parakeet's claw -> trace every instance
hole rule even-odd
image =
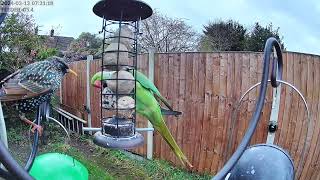
[[[192,169],[194,167],[188,160],[187,162],[189,169]]]
[[[33,132],[34,134],[36,129],[37,131],[41,137],[43,130],[42,126],[36,124],[28,119],[23,115],[19,115],[20,119],[28,124],[32,126],[31,130],[32,134]]]
[[[190,170],[192,170],[193,166],[194,167],[183,154],[179,157],[179,158],[182,164]]]
[[[169,110],[161,108],[161,114],[164,115],[168,115],[168,116],[172,115],[176,117],[180,117],[178,116],[182,115],[182,112]]]

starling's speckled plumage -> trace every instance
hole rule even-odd
[[[22,112],[26,111],[30,111],[36,108],[45,101],[49,100],[51,96],[59,87],[62,79],[64,75],[68,72],[73,72],[63,60],[62,58],[56,57],[55,56],[43,61],[33,63],[25,67],[10,75],[1,81],[0,84],[2,87],[0,90],[0,100],[5,102],[10,101],[14,101],[18,110]]]

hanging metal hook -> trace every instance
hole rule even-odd
[[[276,80],[282,80],[283,64],[283,59],[280,45],[276,39],[274,38],[269,38],[266,43],[264,50],[264,57],[265,61],[264,62],[264,66],[269,65],[269,62],[274,49],[275,48],[277,57],[273,57],[272,62],[273,66],[272,64],[271,81],[271,86],[275,88],[279,86],[281,84]]]
[[[261,81],[261,85],[260,89],[257,103],[248,128],[244,136],[237,149],[221,170],[211,179],[216,180],[222,180],[230,171],[236,164],[246,149],[256,129],[258,123],[260,119],[261,113],[264,106],[264,100],[266,96],[268,81],[270,61],[270,58],[273,52],[274,47],[276,51],[277,58],[273,59],[273,66],[271,76],[271,83],[273,87],[277,87],[279,84],[276,79],[282,80],[282,67],[283,65],[281,48],[278,42],[275,38],[272,37],[267,40],[264,50],[263,65],[263,72]],[[274,67],[277,62],[277,68]]]

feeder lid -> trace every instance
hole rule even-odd
[[[118,138],[106,135],[104,135],[99,131],[94,134],[93,142],[97,145],[104,148],[119,149],[132,149],[137,147],[143,144],[144,140],[144,138],[141,134],[136,132],[134,136],[130,137],[120,137]]]
[[[136,21],[140,19],[141,17],[141,20],[145,19],[151,16],[153,12],[152,8],[149,5],[142,1],[138,0],[101,0],[95,4],[93,8],[93,12],[98,16],[107,20],[124,21]],[[122,19],[121,18],[121,11],[123,12]]]

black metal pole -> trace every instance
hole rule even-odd
[[[34,140],[32,145],[32,149],[26,164],[24,168],[25,170],[25,171],[29,172],[32,166],[36,156],[38,150],[39,134],[39,133],[36,129],[34,136]],[[48,112],[47,109],[48,107],[49,109],[48,102],[43,102],[38,108],[36,116],[36,120],[35,123],[40,126],[41,124],[41,120],[45,119]],[[8,179],[13,179],[16,177],[15,173],[12,173],[7,171],[3,169],[0,169],[0,177],[2,177]],[[8,169],[6,165],[5,167]]]
[[[264,62],[263,71],[260,90],[258,99],[254,113],[252,117],[248,128],[242,140],[237,149],[221,170],[211,179],[216,180],[222,180],[227,175],[237,162],[243,153],[246,149],[255,131],[260,118],[261,113],[264,106],[264,100],[266,96],[267,87],[268,81],[269,70],[270,58],[274,47],[276,50],[277,55],[277,59],[272,62],[277,64],[277,71],[273,68],[275,68],[274,63],[273,65],[271,77],[271,83],[273,87],[276,87],[280,84],[276,82],[277,77],[280,81],[282,77],[282,69],[283,65],[282,54],[281,49],[279,44],[275,38],[269,38],[266,43],[264,50],[264,59],[263,57]]]
[[[105,48],[106,38],[105,40],[106,32],[106,28],[105,30],[106,25],[106,21],[104,15],[102,19],[103,19],[102,27],[103,37],[102,52],[102,56],[101,60],[102,58],[101,66],[102,71],[101,73],[102,79],[102,83],[105,83],[103,82],[105,79],[103,78],[104,70],[104,60]],[[100,116],[101,130],[102,134],[104,133],[103,126],[103,95],[104,97],[103,92],[104,88],[102,84],[101,86],[100,91],[101,94],[100,95],[101,100],[100,103]]]
[[[14,160],[12,156],[4,145],[2,141],[0,141],[0,161],[8,170],[10,174],[17,179],[28,180],[33,180],[33,179],[24,168],[23,168]]]
[[[32,166],[36,156],[38,150],[39,134],[38,130],[36,130],[34,134],[34,139],[32,147],[32,150],[30,154],[27,162],[25,166],[26,171],[28,171],[29,172]],[[36,119],[35,123],[40,126],[41,124],[41,120],[46,117],[46,108],[48,108],[47,104],[49,103],[47,102],[45,102],[39,106],[38,109],[36,117]]]

